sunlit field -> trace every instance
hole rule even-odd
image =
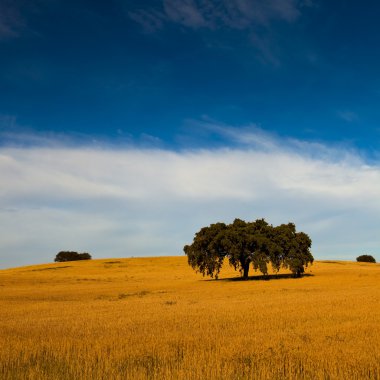
[[[248,281],[235,281],[239,274],[226,267],[221,273],[220,280],[209,280],[194,272],[187,264],[186,257],[164,257],[160,258],[97,260],[40,265],[0,271],[0,379],[249,379],[380,379],[380,264],[341,262],[317,262],[307,270],[307,276],[297,280],[284,276],[267,280],[257,276]]]

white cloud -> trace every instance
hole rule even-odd
[[[294,221],[299,229],[309,233],[313,240],[313,251],[316,258],[343,258],[352,259],[364,251],[379,256],[380,238],[377,231],[380,220],[380,165],[368,165],[359,155],[342,149],[293,140],[283,140],[267,134],[255,126],[237,130],[227,126],[216,126],[220,133],[245,144],[236,148],[202,149],[177,152],[162,149],[58,147],[0,148],[0,174],[3,179],[0,194],[1,247],[0,267],[51,261],[59,250],[70,249],[91,252],[96,257],[148,256],[182,254],[183,245],[191,242],[195,232],[201,227],[217,221],[229,222],[238,217],[248,220],[264,217],[272,224]]]

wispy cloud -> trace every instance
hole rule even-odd
[[[158,8],[138,9],[129,12],[130,17],[141,24],[145,29],[153,31],[162,28],[166,22],[171,22],[195,29],[202,28],[215,29],[221,27],[227,27],[233,29],[248,29],[260,25],[267,25],[274,20],[283,20],[287,22],[294,22],[300,15],[299,6],[295,0],[269,0],[264,2],[257,0],[224,0],[220,1],[210,0],[163,0]]]
[[[4,1],[0,2],[0,41],[8,39],[17,37],[19,34],[21,29],[24,25],[23,19],[18,9],[12,1]]]
[[[229,31],[241,31],[249,44],[256,49],[259,59],[265,64],[270,64],[276,67],[281,66],[275,36],[272,32],[274,22],[282,21],[289,24],[293,23],[299,19],[304,8],[313,6],[311,2],[301,2],[294,0],[269,0],[265,1],[255,0],[224,0],[220,1],[210,0],[163,0],[156,3],[156,7],[139,8],[127,9],[129,18],[140,24],[146,33],[154,33],[163,29],[167,26],[176,25],[195,31],[202,30],[208,30],[217,31],[221,29]]]
[[[345,121],[350,123],[355,122],[359,120],[357,113],[348,110],[344,110],[342,111],[338,111],[337,116],[338,114],[338,117]]]
[[[291,152],[312,158],[318,158],[330,161],[354,160],[358,158],[365,160],[355,148],[345,143],[337,143],[333,145],[326,145],[317,141],[309,141],[296,139],[289,137],[281,136],[263,129],[257,124],[252,123],[247,125],[229,125],[210,118],[205,115],[201,120],[191,119],[186,120],[184,127],[184,134],[188,133],[191,136],[187,139],[182,136],[183,139],[194,146],[202,146],[202,140],[208,144],[212,141],[217,141],[216,147],[232,147],[236,149],[253,149],[264,152],[283,151]]]
[[[109,130],[108,136],[101,135],[97,136],[93,134],[90,135],[76,132],[70,133],[64,133],[49,131],[36,131],[26,126],[20,125],[15,115],[0,115],[0,147],[3,146],[18,148],[38,147],[49,148],[58,148],[63,146],[72,148],[87,147],[102,149],[134,147],[147,148],[156,148],[161,147],[165,144],[159,137],[144,133],[137,135],[133,135],[129,133],[125,133],[122,128],[115,129],[113,137]]]
[[[6,130],[11,130],[16,128],[17,126],[17,120],[16,116],[12,115],[0,114],[0,132]]]
[[[2,266],[51,261],[60,249],[88,250],[98,257],[181,254],[183,245],[190,242],[194,234],[200,227],[216,221],[230,221],[237,217],[249,220],[264,217],[273,224],[294,221],[299,229],[309,233],[313,240],[313,252],[317,258],[353,258],[361,252],[379,253],[380,240],[377,228],[380,222],[380,164],[369,164],[357,154],[321,145],[317,148],[310,142],[279,139],[251,126],[238,130],[228,126],[216,126],[217,132],[242,143],[241,147],[229,148],[184,150],[176,152],[164,149],[73,147],[0,148],[0,175],[4,179],[0,191],[1,250],[0,261]]]
[[[194,28],[205,27],[209,27],[211,26],[210,22],[213,20],[208,19],[207,15],[206,10],[208,6],[207,2],[200,4],[193,0],[164,0],[164,10],[168,20],[177,23],[190,27]]]
[[[194,138],[198,135],[206,138],[208,142],[210,135],[219,136],[221,146],[248,147],[263,150],[276,148],[274,145],[276,140],[275,136],[268,133],[263,130],[256,124],[251,124],[243,126],[233,126],[222,123],[207,117],[205,117],[201,120],[188,119],[185,123],[185,129],[190,130]]]
[[[163,13],[154,9],[148,10],[140,9],[136,11],[129,11],[128,16],[134,21],[141,25],[144,31],[148,33],[152,33],[163,28],[166,17]]]

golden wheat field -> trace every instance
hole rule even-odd
[[[15,379],[305,379],[380,379],[380,265],[348,262],[317,262],[307,270],[308,276],[300,279],[286,278],[272,278],[266,281],[258,277],[249,281],[234,281],[238,274],[226,266],[219,281],[209,280],[194,272],[187,264],[186,257],[160,257],[105,260],[60,263],[0,270],[0,379]]]

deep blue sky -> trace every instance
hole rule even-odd
[[[375,2],[313,0],[309,1],[275,0],[266,1],[158,0],[153,1],[131,0],[88,1],[34,0],[0,0],[0,119],[3,143],[5,139],[4,131],[15,133],[19,131],[65,133],[84,142],[96,139],[141,143],[161,140],[160,145],[174,149],[197,145],[214,145],[214,135],[194,130],[193,120],[207,120],[238,127],[254,124],[265,131],[309,141],[343,142],[366,151],[370,155],[379,150],[380,100],[380,23],[380,5]]]
[[[379,144],[380,128],[380,3],[370,2],[327,0],[0,0],[0,222],[0,268],[49,261],[61,250],[87,251],[95,258],[164,255],[179,255],[200,227],[217,221],[230,222],[237,217],[246,220],[262,218],[275,225],[292,221],[312,238],[315,258],[350,259],[365,253],[380,258],[380,148]]]

